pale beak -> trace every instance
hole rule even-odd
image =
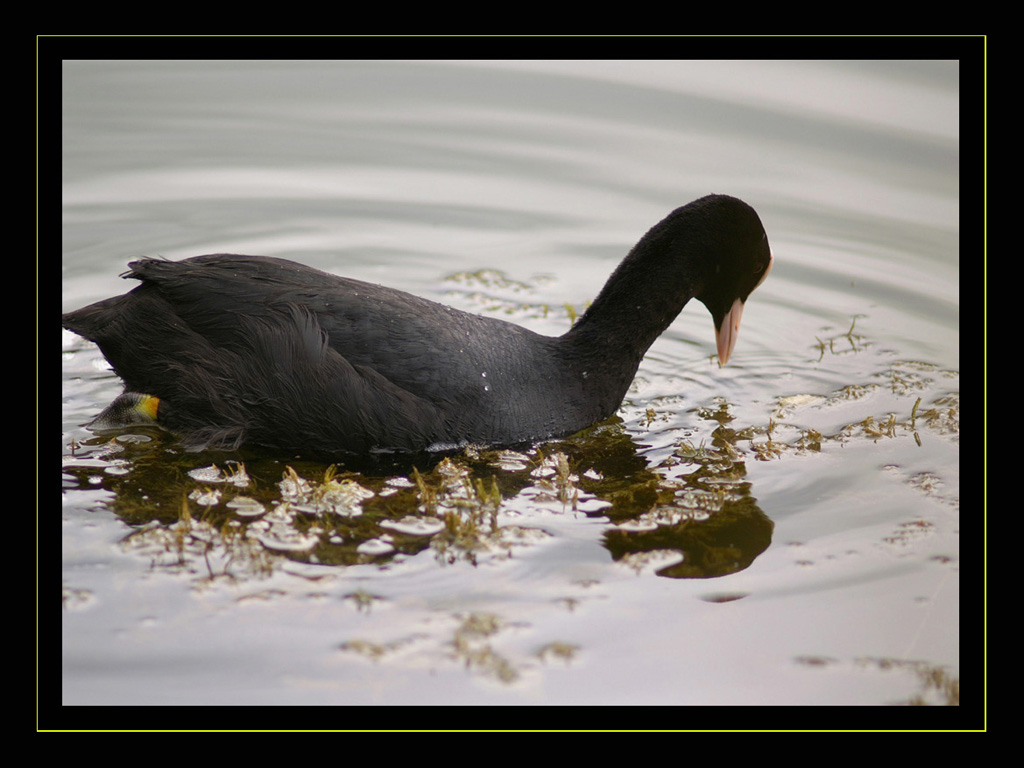
[[[744,307],[744,300],[738,298],[724,317],[720,329],[716,329],[716,338],[717,348],[720,365],[725,365],[731,355],[737,340]],[[770,260],[755,288],[762,284],[770,272],[773,262],[773,255],[770,254]]]

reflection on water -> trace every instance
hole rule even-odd
[[[510,556],[513,549],[543,540],[548,534],[524,516],[507,514],[505,508],[520,502],[610,521],[603,541],[615,560],[639,566],[655,558],[671,560],[655,572],[674,578],[709,578],[745,569],[770,544],[772,525],[751,497],[738,448],[724,443],[716,451],[682,447],[671,463],[671,477],[649,468],[617,418],[566,440],[518,450],[470,450],[447,456],[389,457],[327,465],[297,458],[285,464],[278,459],[185,453],[173,445],[172,436],[134,431],[81,443],[64,462],[64,474],[77,480],[78,487],[111,491],[110,509],[133,528],[122,543],[134,552],[161,551],[155,562],[208,579],[266,576],[274,569],[274,554],[297,561],[325,565],[383,564],[432,548],[440,561],[465,560],[477,565],[481,558]],[[214,572],[211,561],[224,565]]]

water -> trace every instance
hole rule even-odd
[[[237,456],[185,456],[157,434],[112,450],[81,427],[121,390],[94,347],[69,334],[63,335],[62,699],[65,704],[211,703],[354,704],[876,704],[959,700],[959,70],[956,62],[69,62],[63,66],[63,309],[68,310],[129,288],[117,276],[135,256],[235,252],[274,255],[502,317],[551,335],[565,331],[635,240],[670,210],[710,191],[738,195],[759,210],[775,254],[773,273],[749,301],[734,358],[718,369],[711,321],[701,305],[690,305],[648,354],[617,419],[580,438],[519,456],[461,457],[442,467],[339,474],[328,512],[294,489],[295,477],[320,484],[326,467],[286,460],[245,460],[248,487],[213,481],[196,469],[238,469]],[[258,511],[225,505],[234,496],[256,497]]]

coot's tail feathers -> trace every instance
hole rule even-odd
[[[63,314],[61,319],[62,327],[75,333],[91,341],[97,342],[96,337],[101,331],[105,324],[116,321],[119,314],[118,309],[124,301],[125,296],[116,296],[70,312]]]

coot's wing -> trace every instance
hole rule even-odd
[[[296,449],[365,451],[376,447],[416,449],[446,437],[443,406],[392,381],[368,356],[375,340],[368,339],[350,360],[342,348],[356,337],[334,345],[317,317],[335,313],[330,322],[337,329],[347,315],[358,317],[369,327],[379,326],[371,315],[389,313],[381,297],[367,297],[363,285],[292,263],[256,257],[218,256],[174,262],[150,259],[133,262],[127,275],[143,282],[131,292],[63,316],[64,326],[96,342],[128,389],[161,398],[160,421],[181,434],[189,445],[255,443]],[[351,296],[366,306],[352,307],[346,303]]]

